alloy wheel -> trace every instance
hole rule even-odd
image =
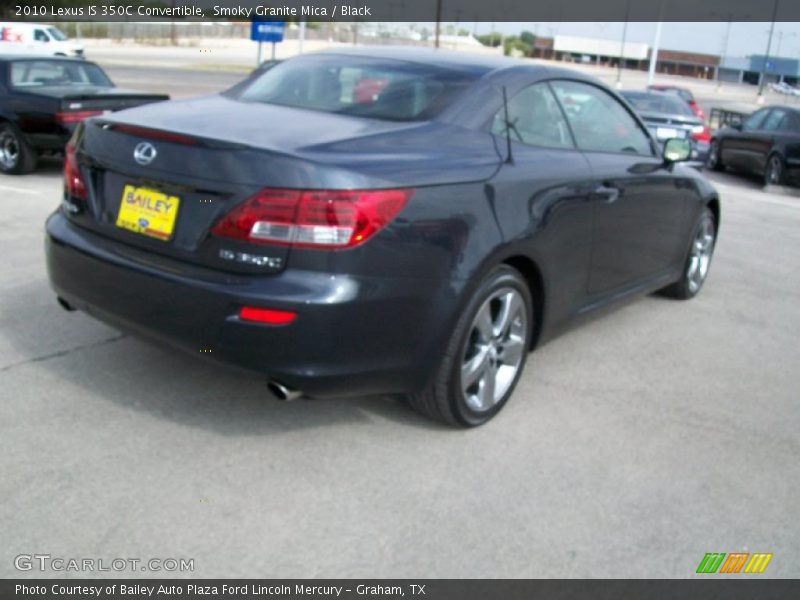
[[[461,387],[464,400],[470,409],[477,412],[487,411],[500,402],[513,384],[525,357],[528,326],[528,318],[524,299],[519,291],[510,287],[504,287],[494,292],[485,301],[475,316],[468,335],[461,365]]]
[[[0,165],[7,169],[12,169],[16,167],[20,158],[20,147],[17,138],[10,131],[5,131],[0,134]]]
[[[689,290],[693,295],[700,289],[707,275],[709,268],[714,247],[715,237],[715,229],[713,219],[707,216],[701,221],[693,242],[688,266],[686,275]]]
[[[712,169],[716,168],[718,161],[718,144],[716,141],[712,141],[709,150],[709,154],[707,160],[707,166]]]
[[[767,170],[767,175],[766,179],[768,184],[780,184],[782,173],[782,163],[780,157],[777,155],[772,155],[769,160]]]

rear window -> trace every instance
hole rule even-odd
[[[32,61],[16,61],[11,63],[10,77],[12,87],[20,88],[79,86],[91,86],[112,87],[113,85],[106,75],[98,66],[88,63],[65,61],[43,60],[34,60]]]
[[[660,113],[687,116],[693,117],[695,116],[688,105],[676,96],[665,94],[641,94],[623,93],[623,95],[637,112],[646,113]]]
[[[266,103],[325,112],[396,121],[424,120],[437,114],[475,79],[461,72],[401,61],[372,58],[328,55],[300,57],[276,65],[243,89],[232,94],[240,100]]]

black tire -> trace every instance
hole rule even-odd
[[[767,159],[764,170],[764,185],[783,185],[785,180],[785,164],[780,154],[774,151]]]
[[[425,389],[407,397],[409,404],[417,411],[436,420],[458,427],[475,427],[488,421],[501,410],[512,394],[523,371],[530,345],[534,312],[531,294],[526,282],[517,270],[507,265],[499,265],[480,283],[459,318],[433,379]],[[513,338],[514,354],[521,352],[513,379],[506,375],[504,384],[496,384],[496,372],[509,366],[504,363],[501,334],[497,338],[496,354],[487,361],[495,373],[492,377],[492,391],[500,394],[503,386],[508,386],[502,396],[486,409],[476,410],[470,406],[466,391],[462,390],[462,367],[472,344],[479,311],[492,310],[493,302],[499,302],[502,310],[504,298],[514,298],[508,301],[509,313],[513,308],[515,315],[525,315],[522,319],[509,319],[509,330],[514,326],[516,333]],[[500,385],[500,391],[495,391],[495,385]]]
[[[21,175],[26,174],[34,170],[38,161],[38,157],[35,151],[16,127],[9,123],[0,123],[0,172],[10,175]]]
[[[718,140],[711,140],[709,151],[706,161],[706,167],[711,170],[716,171],[723,171],[725,168],[721,160],[719,149],[719,144]]]
[[[692,233],[690,244],[680,280],[661,290],[661,294],[673,298],[683,300],[692,298],[699,293],[708,274],[716,242],[717,229],[714,215],[710,208],[705,207],[698,218]],[[699,261],[704,260],[696,254],[698,241],[704,231],[710,226],[711,236],[709,243],[707,258],[702,275],[698,280],[698,273],[692,270],[694,260]],[[702,268],[699,263],[696,268]]]

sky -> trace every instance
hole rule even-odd
[[[490,32],[493,26],[496,31],[508,34],[517,34],[524,29],[548,37],[557,34],[620,40],[622,35],[623,23],[619,22],[600,23],[596,22],[492,23],[483,22],[479,23],[462,23],[459,27],[482,34]],[[660,47],[664,49],[689,51],[721,55],[727,23],[721,22],[668,22],[663,24]],[[743,57],[754,54],[765,54],[770,23],[754,22],[732,23],[726,57]],[[800,22],[778,22],[775,27],[770,55],[777,56],[777,49],[780,44],[780,56],[800,59]],[[656,27],[654,22],[636,23],[630,22],[628,26],[626,40],[633,42],[642,42],[652,46]]]

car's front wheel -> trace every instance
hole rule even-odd
[[[26,174],[34,170],[37,160],[37,156],[34,150],[30,146],[18,129],[9,123],[0,124],[0,172],[7,174],[14,175]]]
[[[782,157],[778,153],[773,153],[768,157],[764,173],[764,181],[765,185],[782,185],[784,181],[784,165]]]
[[[713,212],[709,208],[705,207],[698,220],[693,233],[691,245],[684,266],[682,277],[675,283],[662,290],[663,294],[678,299],[689,299],[698,294],[708,274],[716,242],[716,223]]]
[[[706,161],[706,167],[711,170],[718,171],[724,170],[724,166],[721,161],[720,156],[720,148],[718,140],[712,140],[710,144],[709,151]]]
[[[430,417],[456,426],[469,427],[483,424],[499,412],[511,396],[522,372],[529,349],[533,315],[533,302],[526,282],[518,271],[507,265],[499,265],[480,284],[460,317],[433,379],[424,390],[409,397],[409,403],[417,410]]]

